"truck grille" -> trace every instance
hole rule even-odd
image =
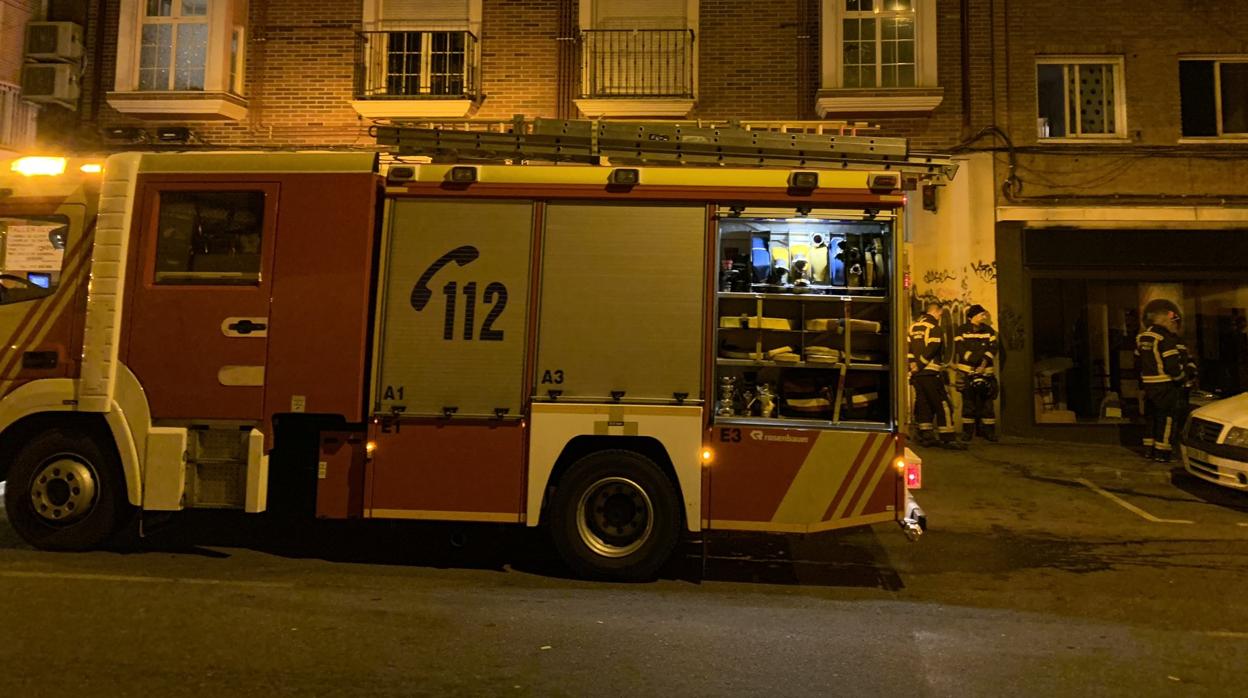
[[[1207,443],[1208,444],[1216,444],[1223,427],[1222,424],[1208,420],[1193,417],[1190,421],[1187,430],[1187,436],[1190,441]]]

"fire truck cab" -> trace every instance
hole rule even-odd
[[[26,541],[49,550],[99,546],[141,514],[195,508],[284,509],[330,519],[385,518],[547,525],[564,560],[581,575],[621,579],[653,577],[684,533],[718,529],[807,533],[894,520],[916,534],[921,514],[905,487],[919,465],[905,450],[904,299],[900,291],[901,176],[860,167],[813,171],[783,168],[394,163],[382,167],[373,152],[150,152],[116,154],[101,160],[23,158],[0,166],[0,421],[0,470],[10,522]]]

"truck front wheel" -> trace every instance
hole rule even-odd
[[[671,481],[653,461],[633,451],[611,450],[591,454],[574,463],[556,488],[551,509],[551,528],[555,545],[565,561],[579,576],[624,581],[652,579],[669,557],[677,541],[681,517],[676,490]]]
[[[54,428],[37,434],[18,450],[9,470],[5,494],[5,503],[9,521],[18,534],[34,547],[50,550],[83,550],[97,547],[118,531],[134,511],[127,499],[124,478],[117,458],[112,449],[103,447],[87,434],[74,429]]]

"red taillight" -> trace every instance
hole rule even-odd
[[[921,462],[906,462],[904,470],[906,489],[920,489],[922,485],[922,467]]]

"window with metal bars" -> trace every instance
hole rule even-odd
[[[388,31],[384,32],[362,32],[359,37],[360,62],[357,66],[357,99],[394,99],[428,97],[470,97],[474,95],[475,65],[475,37],[468,31]]]
[[[1042,58],[1037,65],[1037,135],[1042,139],[1077,138],[1124,138],[1126,133],[1122,78],[1122,59],[1110,57],[1090,57],[1086,58]]]

